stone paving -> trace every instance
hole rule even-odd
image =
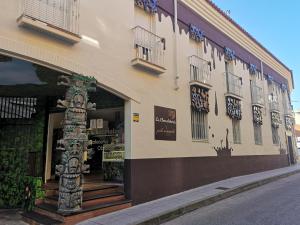
[[[29,224],[22,221],[22,216],[19,214],[22,213],[18,210],[12,209],[1,209],[0,212],[0,224],[3,225],[27,225]]]
[[[299,202],[300,190],[298,187],[300,186],[300,172],[292,176],[286,177],[260,187],[239,194],[215,203],[215,204],[200,208],[192,212],[186,214],[168,222],[161,225],[296,225],[300,224],[300,216],[299,212],[300,206]]]
[[[154,218],[162,218],[178,214],[178,212],[182,213],[186,208],[205,200],[222,194],[229,190],[236,190],[241,189],[246,186],[261,182],[267,179],[274,178],[296,172],[300,172],[300,164],[292,166],[248,175],[231,178],[210,184],[163,198],[142,204],[123,210],[90,219],[79,224],[82,225],[129,225],[142,224]],[[226,191],[216,188],[220,187],[227,189]]]

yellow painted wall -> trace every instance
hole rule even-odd
[[[126,158],[153,158],[178,157],[215,156],[216,152],[212,147],[219,146],[221,138],[225,141],[226,127],[230,130],[229,141],[234,150],[232,155],[254,155],[279,154],[279,146],[272,144],[270,113],[266,103],[263,119],[263,145],[255,145],[253,131],[249,72],[239,60],[234,63],[233,72],[243,78],[243,88],[241,132],[242,144],[237,145],[233,144],[231,120],[226,115],[225,98],[226,86],[224,57],[220,62],[215,50],[216,69],[212,71],[212,75],[210,95],[210,111],[208,118],[210,128],[208,142],[193,142],[191,132],[189,69],[188,57],[195,54],[211,62],[211,46],[207,45],[208,51],[204,54],[203,47],[204,43],[197,44],[184,32],[178,35],[178,81],[179,89],[175,90],[176,65],[175,56],[175,38],[171,18],[162,16],[161,23],[158,19],[158,15],[151,16],[139,8],[135,7],[133,0],[124,0],[116,2],[109,0],[81,0],[80,13],[80,33],[82,40],[78,44],[70,45],[38,32],[17,26],[16,19],[19,15],[17,10],[20,1],[1,0],[2,13],[0,15],[0,49],[4,52],[32,58],[62,69],[93,76],[98,80],[99,85],[125,98],[126,136]],[[166,39],[165,64],[166,72],[160,75],[154,75],[130,66],[134,55],[133,44],[133,29],[136,25],[147,26],[153,32]],[[177,109],[177,141],[160,141],[154,140],[154,105]],[[282,74],[291,82],[290,74],[271,57],[257,46],[251,50],[252,43],[213,11],[207,6],[207,19],[221,27],[228,25],[233,32],[223,31],[259,58],[262,57],[273,69]],[[184,1],[196,10],[206,5],[205,1]],[[284,148],[286,148],[284,133],[285,131],[283,123],[280,128],[280,136]],[[140,123],[132,123],[132,113],[140,113]],[[215,91],[217,96],[219,115],[214,115]],[[261,84],[267,92],[267,82],[263,80]],[[265,91],[265,99],[267,103],[267,95]]]

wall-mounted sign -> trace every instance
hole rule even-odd
[[[139,114],[140,113],[133,113],[133,122],[139,122],[140,119]]]
[[[155,140],[161,140],[176,141],[176,110],[174,109],[167,108],[158,106],[154,106],[154,110],[155,130]]]
[[[125,152],[123,151],[115,151],[107,152],[103,151],[102,161],[105,162],[123,162],[125,157]]]

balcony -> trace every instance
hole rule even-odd
[[[262,88],[257,86],[253,84],[251,84],[251,93],[252,101],[252,105],[264,106],[264,97],[263,90]]]
[[[190,71],[190,84],[198,84],[205,87],[210,88],[211,86],[211,67],[209,62],[203,59],[193,55],[189,57]]]
[[[135,55],[133,60],[131,61],[132,65],[138,68],[143,69],[155,74],[160,74],[165,72],[164,61],[165,43],[165,39],[158,36],[139,26],[138,26],[133,29],[134,33],[134,39]]]
[[[17,21],[20,26],[28,27],[53,35],[58,38],[65,41],[69,42],[72,44],[79,42],[81,38],[79,35],[79,1],[73,0],[59,0],[61,1],[53,0],[21,0],[21,14]]]
[[[226,95],[232,96],[236,98],[241,99],[242,97],[242,78],[229,72],[228,72],[226,73],[225,73],[227,85],[227,93]]]

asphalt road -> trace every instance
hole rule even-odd
[[[209,206],[201,208],[164,224],[165,225],[300,225],[300,173],[292,176],[270,183],[221,201]]]

